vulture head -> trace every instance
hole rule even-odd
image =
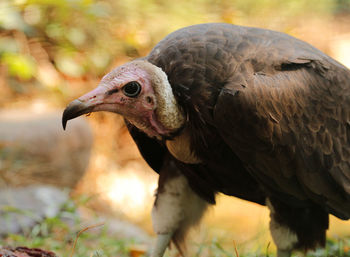
[[[181,108],[177,103],[166,75],[160,68],[146,61],[140,60],[136,60],[125,64],[116,68],[103,77],[97,88],[70,103],[65,110],[62,119],[63,126],[65,129],[67,121],[83,114],[100,111],[106,111],[116,113],[125,117],[128,121],[151,137],[159,139],[169,137],[184,126],[185,116]]]

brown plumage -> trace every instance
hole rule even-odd
[[[167,165],[176,165],[179,174],[185,176],[191,189],[208,203],[215,204],[215,193],[220,192],[264,205],[267,199],[271,214],[271,232],[277,246],[279,256],[289,256],[292,249],[308,249],[325,243],[325,232],[328,227],[328,213],[343,219],[350,218],[350,71],[334,60],[308,44],[285,34],[268,30],[223,24],[203,24],[184,28],[169,35],[155,46],[148,56],[139,61],[149,63],[160,68],[166,75],[179,109],[180,116],[185,118],[170,130],[163,124],[164,134],[149,132],[150,126],[128,112],[114,111],[125,116],[129,130],[145,159],[154,170],[160,173],[160,188],[164,187]],[[188,161],[168,152],[167,143],[181,141],[184,151],[189,148],[193,155]],[[93,111],[91,105],[78,108],[76,102],[65,110],[63,122],[82,114],[84,110]],[[132,62],[124,67],[143,66]],[[85,103],[91,96],[80,98]],[[286,236],[282,241],[280,233]],[[101,83],[110,85],[103,79]]]

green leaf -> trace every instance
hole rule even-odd
[[[32,78],[35,74],[36,72],[36,63],[34,59],[30,56],[20,54],[16,53],[4,53],[1,59],[1,63],[5,64],[8,68],[9,75],[13,76],[18,77],[23,80],[28,80]]]

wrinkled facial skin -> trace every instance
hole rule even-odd
[[[93,111],[108,111],[120,114],[121,115],[128,119],[137,121],[141,118],[146,116],[155,109],[155,104],[154,93],[149,81],[146,73],[138,70],[133,70],[129,71],[125,71],[121,73],[117,73],[115,77],[112,77],[108,74],[104,77],[97,88],[78,99],[83,102],[87,102],[91,105],[95,106]],[[123,88],[129,83],[134,81],[137,82],[141,87],[140,93],[133,97],[126,95]]]
[[[101,81],[97,88],[75,100],[69,104],[64,112],[62,120],[64,129],[67,121],[86,113],[101,111],[107,111],[116,113],[122,115],[134,125],[151,137],[159,138],[163,135],[165,135],[169,132],[158,122],[155,113],[157,105],[156,97],[153,90],[149,75],[143,70],[138,67],[129,64],[128,66],[122,66],[115,69],[106,75]],[[141,88],[137,89],[138,85]]]

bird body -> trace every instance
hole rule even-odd
[[[285,34],[268,30],[223,24],[201,24],[184,28],[170,34],[157,44],[148,56],[116,68],[103,78],[99,87],[68,106],[63,116],[63,122],[87,112],[103,110],[115,112],[124,116],[129,130],[143,157],[154,170],[160,174],[159,188],[157,198],[161,204],[155,204],[154,211],[159,219],[163,203],[170,200],[179,202],[174,212],[182,209],[182,221],[175,221],[169,237],[179,242],[187,229],[198,221],[205,210],[206,203],[215,204],[215,194],[219,192],[268,206],[271,212],[270,230],[278,249],[278,257],[289,256],[292,249],[308,249],[325,243],[325,232],[328,227],[328,213],[343,219],[350,219],[350,144],[350,71],[330,57],[308,44]],[[173,198],[164,196],[175,188],[174,181],[189,189],[176,193],[184,197]],[[200,207],[183,207],[186,200],[191,199]],[[153,256],[162,256],[164,248]],[[186,180],[173,180],[182,176]]]

